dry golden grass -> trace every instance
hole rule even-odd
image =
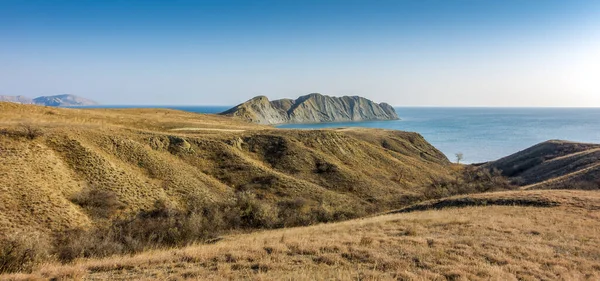
[[[125,207],[110,213],[109,219],[128,217],[153,208],[155,203],[162,200],[179,209],[185,209],[191,198],[201,198],[203,203],[228,203],[239,193],[251,193],[269,209],[276,209],[283,202],[300,198],[306,201],[306,206],[316,206],[330,213],[337,220],[399,207],[422,196],[420,188],[434,177],[447,177],[451,171],[448,160],[418,134],[380,130],[281,130],[271,127],[241,122],[228,117],[161,109],[72,109],[0,103],[0,201],[0,237],[10,231],[36,231],[50,233],[90,227],[109,222],[104,216],[96,217],[92,213],[105,213],[96,209],[92,212],[74,200],[80,193],[94,189],[115,194],[116,198]]]
[[[501,159],[485,164],[486,168],[493,167],[502,170],[505,175],[512,178],[512,180],[522,186],[523,189],[600,189],[600,144],[591,144],[557,140],[551,140],[539,144]]]
[[[480,199],[488,199],[490,203],[499,198],[510,198],[519,202],[530,200],[550,201],[556,203],[554,207],[488,206],[452,208],[386,215],[337,223],[227,236],[216,244],[192,246],[175,250],[155,250],[132,256],[120,256],[97,260],[82,260],[70,265],[48,264],[41,266],[31,274],[5,275],[0,277],[4,280],[33,280],[41,278],[99,280],[173,280],[196,279],[228,280],[235,279],[260,280],[577,280],[598,280],[600,276],[600,193],[595,191],[518,191],[476,195]]]
[[[18,124],[33,124],[43,128],[47,127],[52,128],[68,126],[100,129],[128,127],[135,130],[164,131],[183,128],[197,128],[241,130],[270,128],[271,127],[253,124],[221,116],[208,114],[197,114],[183,111],[164,109],[89,109],[61,108],[0,102],[0,125],[7,126]]]
[[[260,215],[260,223],[253,222],[249,227],[264,227],[271,217],[270,225],[299,225],[316,222],[315,210],[325,217],[322,221],[339,220],[397,208],[426,197],[426,188],[433,180],[453,178],[463,168],[450,164],[443,155],[415,133],[368,129],[282,130],[236,121],[226,117],[157,109],[67,109],[0,103],[0,215],[0,239],[19,233],[33,233],[43,238],[65,231],[108,225],[115,220],[127,220],[138,214],[146,214],[161,202],[175,213],[212,204],[227,204],[247,195],[251,200],[238,211],[247,216],[249,206]],[[487,279],[597,279],[599,247],[597,234],[599,197],[597,192],[539,191],[535,192],[509,192],[459,197],[423,203],[415,208],[427,211],[395,214],[339,223],[228,236],[213,245],[200,245],[177,250],[156,250],[133,256],[120,256],[96,260],[81,260],[71,265],[47,264],[37,268],[32,274],[4,275],[0,279],[258,279]],[[477,205],[460,209],[427,210],[433,207]],[[111,204],[98,204],[98,198],[110,198]],[[19,245],[28,246],[32,240],[26,240]]]

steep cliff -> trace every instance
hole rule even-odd
[[[362,97],[355,96],[333,97],[314,93],[303,96],[295,100],[285,99],[270,101],[264,96],[259,96],[226,111],[220,114],[234,117],[248,121],[261,124],[305,123],[355,121],[376,120],[398,120],[398,116],[392,106],[386,103],[378,104],[372,101]]]

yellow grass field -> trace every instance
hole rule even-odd
[[[242,280],[599,280],[600,274],[600,193],[596,191],[560,191],[517,191],[483,194],[472,197],[492,201],[501,198],[514,201],[516,205],[508,206],[491,205],[459,208],[454,207],[385,215],[336,223],[226,236],[215,244],[191,246],[181,249],[151,251],[132,256],[118,256],[95,260],[80,260],[71,265],[47,264],[38,268],[31,274],[3,275],[2,280],[70,279],[93,280],[229,280],[233,279]],[[552,207],[519,206],[518,202],[551,202]],[[471,196],[462,196],[449,199],[462,200]]]

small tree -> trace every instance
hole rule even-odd
[[[459,152],[455,154],[457,164],[460,164],[460,161],[463,160],[464,156],[462,152]]]

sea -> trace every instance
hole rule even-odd
[[[463,153],[462,163],[480,163],[499,159],[527,148],[538,143],[554,139],[593,143],[600,143],[600,108],[490,108],[474,107],[470,108],[448,107],[395,107],[401,120],[304,124],[285,124],[276,127],[287,129],[310,129],[356,127],[380,128],[416,132],[422,135],[426,140],[445,154],[450,160],[455,161],[455,153]],[[208,113],[213,114],[227,110],[232,106],[103,106],[107,108],[124,108],[139,107],[168,108],[200,113]]]

